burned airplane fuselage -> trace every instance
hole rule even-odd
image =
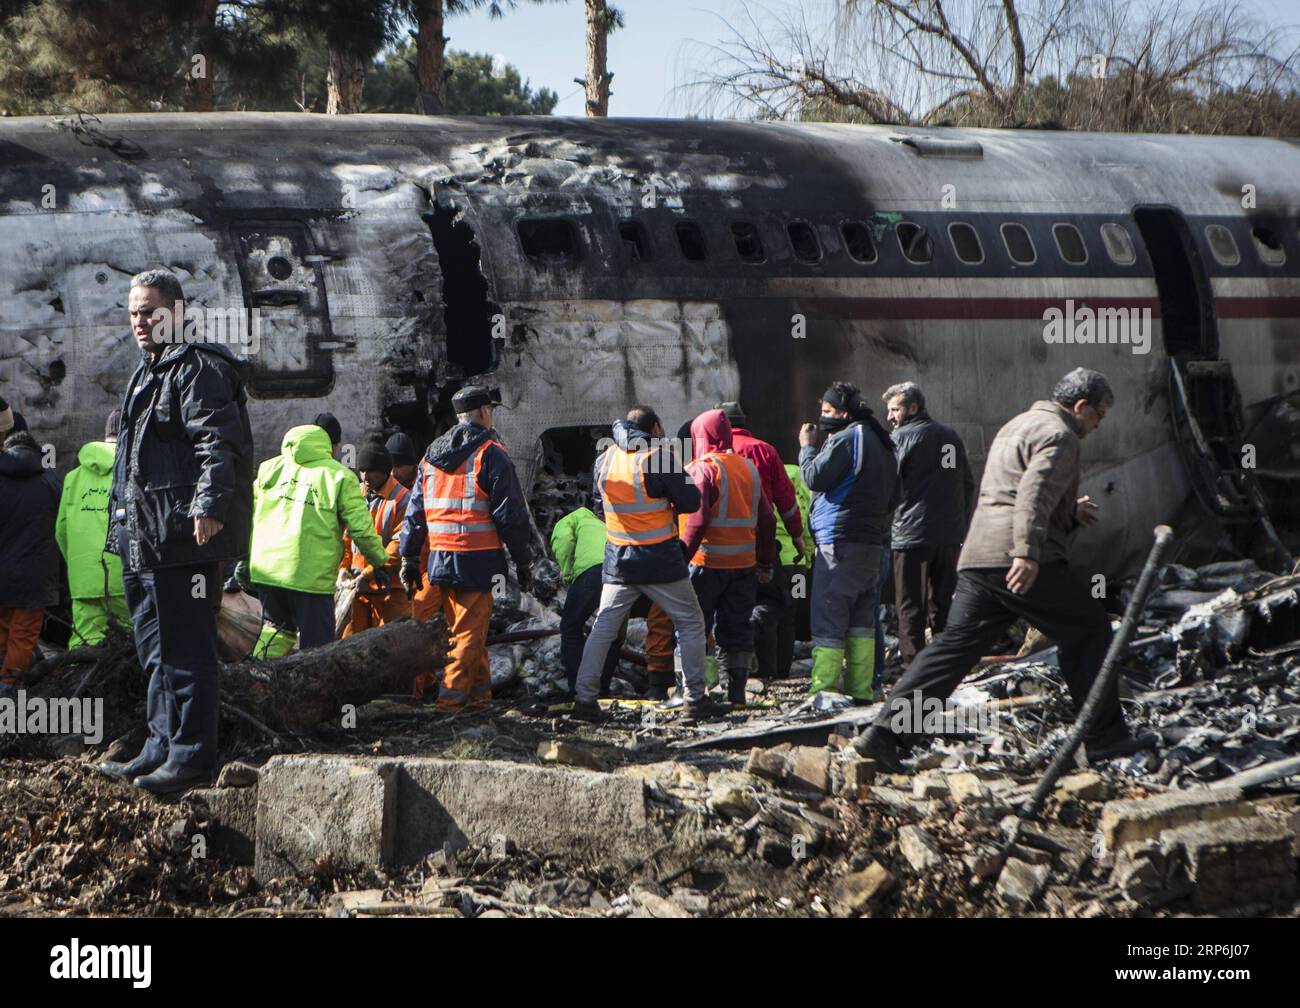
[[[1278,140],[639,120],[494,119],[230,113],[109,116],[100,121],[0,120],[0,390],[68,469],[81,442],[97,437],[137,359],[125,311],[128,277],[151,266],[176,271],[193,308],[255,320],[238,349],[248,360],[258,455],[272,455],[284,430],[327,409],[341,418],[347,444],[382,426],[403,427],[425,441],[451,421],[450,394],[474,376],[504,390],[498,426],[528,486],[549,481],[552,505],[572,502],[598,435],[634,401],[654,405],[668,428],[723,399],[740,399],[754,429],[793,461],[798,424],[816,416],[818,394],[836,377],[856,381],[871,398],[904,378],[919,382],[933,414],[960,432],[977,466],[998,427],[1079,364],[1107,372],[1118,396],[1103,427],[1085,443],[1086,491],[1102,504],[1103,522],[1081,541],[1094,570],[1120,571],[1145,549],[1152,525],[1175,516],[1194,485],[1176,446],[1169,394],[1171,361],[1231,365],[1220,376],[1251,420],[1300,385],[1299,150]]]

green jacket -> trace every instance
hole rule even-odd
[[[113,474],[115,447],[113,443],[96,441],[84,444],[78,453],[78,467],[71,471],[63,483],[55,527],[56,542],[67,564],[71,597],[79,599],[102,599],[105,593],[105,567],[108,573],[108,595],[124,596],[121,559],[102,550],[108,533],[108,503]]]
[[[303,425],[288,430],[282,442],[281,455],[261,463],[254,486],[253,528],[249,562],[251,582],[316,594],[332,594],[343,549],[344,526],[356,547],[377,570],[385,565],[389,558],[375,529],[355,473],[332,457],[330,437],[317,425]]]
[[[809,530],[808,513],[810,502],[810,492],[803,480],[799,465],[786,464],[784,467],[794,486],[803,524],[805,543],[805,554],[802,564],[806,566],[810,563],[808,552],[812,549],[811,535]],[[778,515],[776,534],[780,556],[779,561],[781,565],[791,565],[795,563],[795,551],[790,537]]]
[[[571,583],[590,568],[603,563],[606,540],[606,526],[592,511],[582,506],[559,520],[554,527],[551,539],[551,547],[566,583]]]

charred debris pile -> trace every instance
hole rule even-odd
[[[832,693],[806,699],[807,654],[800,652],[792,679],[751,683],[750,705],[714,723],[677,727],[674,714],[634,698],[641,672],[635,623],[605,725],[566,722],[563,705],[545,702],[561,680],[554,613],[528,596],[494,625],[492,711],[451,716],[415,703],[376,668],[409,663],[441,642],[443,630],[400,623],[330,646],[310,665],[230,666],[223,698],[223,739],[229,763],[216,786],[166,806],[95,774],[91,760],[130,753],[139,745],[144,685],[125,638],[112,638],[95,655],[69,655],[38,668],[29,687],[46,696],[106,696],[108,729],[99,748],[64,737],[0,760],[0,914],[125,914],[313,916],[802,916],[1296,914],[1300,827],[1300,575],[1277,577],[1241,562],[1193,568],[1166,565],[1122,665],[1125,714],[1161,735],[1159,751],[1073,769],[1060,779],[1036,820],[1016,819],[1070,726],[1050,641],[1025,656],[990,660],[953,697],[963,708],[984,711],[975,730],[968,719],[912,757],[908,775],[882,775],[847,743],[874,713]],[[459,794],[498,794],[499,800],[458,807]],[[619,825],[587,819],[583,795],[606,794],[590,811]],[[284,824],[307,819],[311,828],[301,835]],[[513,801],[514,780],[531,801]],[[586,844],[584,819],[600,842]]]

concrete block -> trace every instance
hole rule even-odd
[[[1250,803],[1242,801],[1240,790],[1191,789],[1186,791],[1170,792],[1143,799],[1130,799],[1110,801],[1103,806],[1100,827],[1107,849],[1113,852],[1125,844],[1158,837],[1164,830],[1199,822],[1211,822],[1231,818],[1252,817],[1255,813]]]
[[[832,751],[824,747],[798,746],[793,749],[788,765],[787,783],[803,786],[823,794],[828,793],[830,789],[830,763],[832,756]]]
[[[904,857],[915,871],[925,873],[942,866],[943,858],[934,840],[925,830],[915,825],[905,825],[898,832],[899,848]]]
[[[1050,875],[1050,869],[1044,865],[1033,865],[1011,857],[1006,862],[996,885],[996,893],[1010,909],[1021,911],[1030,910],[1046,884]]]
[[[876,861],[864,870],[843,876],[833,884],[830,894],[833,912],[838,916],[855,916],[888,894],[895,886],[896,880],[884,866]]]
[[[1161,836],[1161,849],[1168,853],[1180,851],[1186,860],[1188,873],[1194,885],[1193,899],[1196,909],[1210,913],[1236,907],[1291,906],[1295,899],[1297,887],[1296,861],[1291,836],[1283,824],[1260,816],[1181,826],[1167,831]]]
[[[637,863],[659,842],[658,833],[648,821],[644,782],[637,778],[554,767],[539,767],[499,761],[453,761],[428,758],[412,758],[394,762],[396,790],[392,856],[397,864],[413,864],[450,841],[454,849],[466,844],[489,845],[500,836],[519,847],[540,852],[560,852],[605,863]]]
[[[275,755],[261,769],[257,788],[255,874],[258,879],[310,873],[316,858],[327,856],[340,866],[379,866],[391,860],[393,839],[391,802],[397,792],[386,781],[388,760],[328,755]]]

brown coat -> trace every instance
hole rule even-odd
[[[1080,471],[1080,441],[1075,421],[1069,411],[1052,401],[1039,401],[1004,425],[990,446],[979,490],[978,500],[957,567],[1009,567],[1012,558],[1021,557],[1047,563],[1066,561],[1070,535],[1078,525],[1075,510]]]

